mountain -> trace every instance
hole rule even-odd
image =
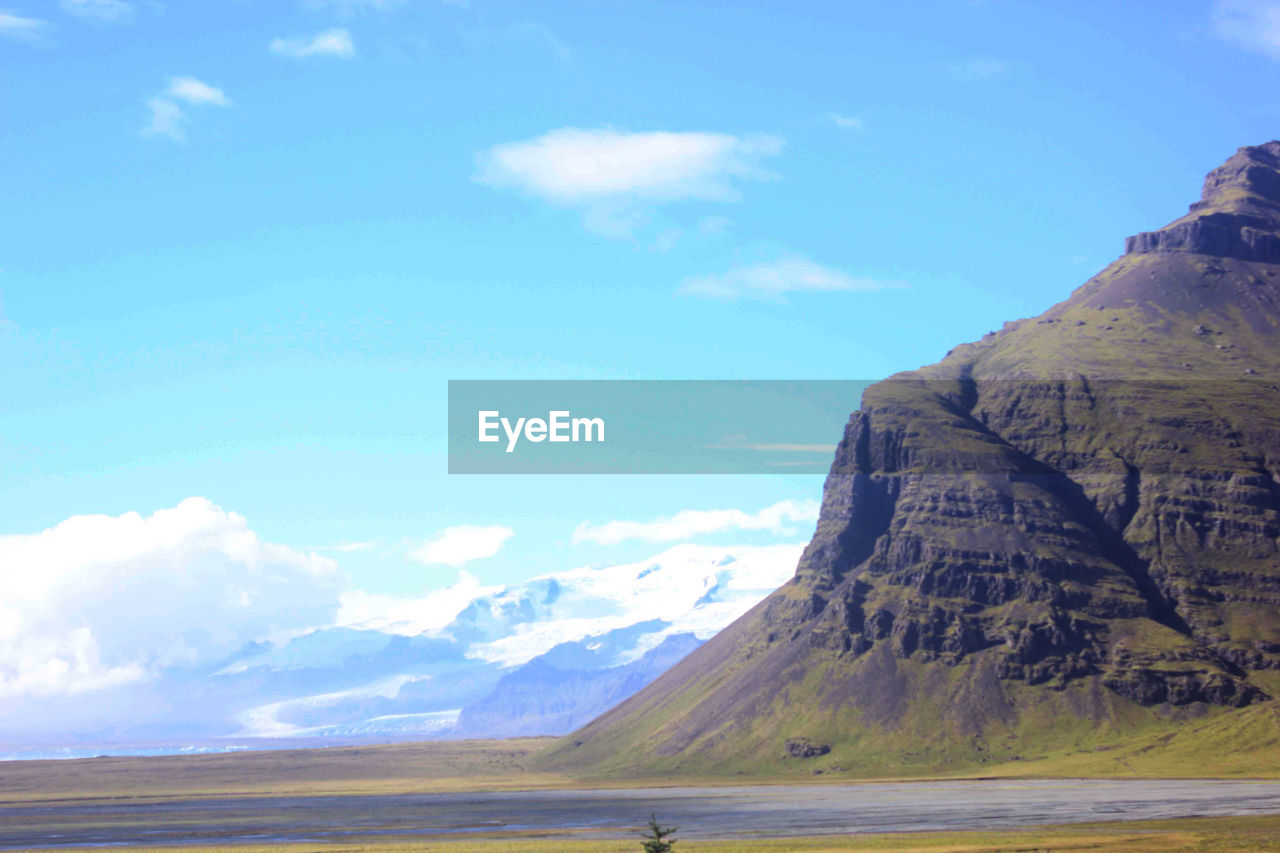
[[[1040,317],[1014,322],[950,352],[941,362],[870,386],[847,424],[825,484],[820,520],[791,580],[641,692],[558,743],[542,760],[544,767],[585,773],[838,772],[866,775],[934,773],[1087,752],[1142,738],[1157,746],[1197,725],[1220,733],[1242,720],[1234,748],[1242,751],[1280,692],[1280,176],[1280,141],[1241,150],[1207,176],[1200,201],[1167,227],[1127,239],[1125,254]]]
[[[586,566],[544,575],[514,586],[485,588],[472,581],[424,598],[383,601],[360,620],[271,643],[255,642],[213,665],[168,668],[154,681],[100,691],[81,722],[52,731],[12,731],[0,720],[0,755],[62,755],[257,747],[377,740],[564,734],[636,692],[787,579],[803,547],[678,545],[640,562]]]
[[[628,664],[607,666],[606,644],[595,638],[560,645],[501,678],[487,696],[463,708],[451,732],[453,736],[483,738],[565,734],[594,718],[635,693],[699,646],[702,642],[692,632],[667,635],[660,644]]]
[[[800,550],[799,546],[719,547],[680,545],[639,563],[587,566],[540,576],[521,584],[478,593],[444,627],[421,633],[415,626],[425,619],[375,620],[362,625],[324,629],[225,662],[215,677],[229,686],[250,682],[248,697],[258,702],[235,712],[240,734],[276,737],[484,737],[565,733],[631,695],[708,637],[751,607],[786,577]],[[436,606],[429,598],[421,606]]]

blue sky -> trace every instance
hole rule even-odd
[[[461,566],[489,584],[589,562],[636,559],[665,546],[656,540],[573,536],[578,526],[661,519],[683,511],[736,510],[682,527],[696,541],[788,541],[808,535],[806,513],[760,509],[817,498],[821,477],[449,477],[445,472],[446,380],[463,378],[866,379],[920,366],[1008,320],[1041,312],[1120,254],[1124,236],[1171,221],[1196,197],[1203,174],[1239,147],[1279,136],[1280,5],[1273,3],[533,3],[402,0],[158,3],[127,0],[0,0],[0,178],[7,197],[0,218],[0,534],[33,534],[78,514],[151,513],[197,495],[244,516],[263,540],[331,555],[359,589],[405,594],[450,584]],[[501,547],[488,557],[426,563],[430,543],[459,525]]]

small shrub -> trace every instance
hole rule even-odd
[[[661,827],[656,819],[656,815],[651,815],[647,833],[643,835],[643,847],[644,853],[671,853],[677,839],[671,837],[679,827]]]

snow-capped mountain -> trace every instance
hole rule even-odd
[[[142,736],[191,739],[233,737],[238,745],[250,739],[379,739],[556,734],[566,732],[631,695],[789,578],[803,546],[797,545],[724,547],[679,545],[638,563],[587,566],[544,575],[510,587],[485,587],[465,574],[456,586],[416,600],[357,594],[346,600],[336,625],[274,643],[256,642],[208,667],[172,670],[146,688],[153,699],[175,711],[166,718],[187,721],[164,729],[114,729],[111,736],[122,742]]]

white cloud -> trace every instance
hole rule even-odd
[[[176,142],[184,142],[186,137],[184,126],[187,119],[186,111],[175,101],[179,101],[196,106],[209,105],[227,107],[231,103],[222,90],[191,77],[173,77],[163,95],[147,100],[151,120],[140,130],[143,136],[164,136]]]
[[[445,565],[457,567],[472,561],[492,556],[498,553],[506,542],[515,532],[509,528],[500,526],[458,526],[444,529],[433,539],[428,541],[410,555],[412,559],[427,565]]]
[[[864,121],[859,117],[852,117],[833,112],[829,115],[829,119],[836,125],[840,127],[852,130],[860,130],[864,129]]]
[[[653,206],[691,200],[726,202],[740,198],[734,182],[775,178],[759,162],[781,150],[783,140],[767,135],[742,136],[705,132],[631,132],[608,129],[561,128],[530,140],[497,145],[477,155],[476,181],[490,186],[519,190],[561,205],[583,207],[588,226],[603,233],[628,234]]]
[[[483,586],[476,577],[462,569],[456,582],[451,586],[431,592],[421,597],[411,598],[353,590],[342,594],[336,625],[372,629],[409,636],[438,631],[448,626],[468,604],[480,597],[501,592],[502,586]]]
[[[165,94],[170,97],[194,105],[212,105],[224,107],[229,106],[229,101],[222,90],[191,77],[173,77]]]
[[[687,294],[727,300],[749,298],[776,301],[784,300],[786,294],[797,292],[844,292],[881,290],[895,285],[874,279],[854,277],[802,258],[792,258],[735,268],[724,273],[689,277],[682,283],[680,291]]]
[[[686,510],[669,517],[650,521],[615,520],[600,524],[581,523],[572,534],[572,543],[592,542],[603,545],[615,545],[628,540],[640,540],[650,542],[667,542],[687,540],[704,535],[734,530],[766,531],[782,535],[796,534],[795,523],[814,523],[818,517],[819,503],[812,500],[800,501],[784,500],[751,514],[737,509],[711,510]]]
[[[101,21],[119,21],[130,17],[134,10],[131,4],[122,0],[60,0],[59,5],[63,10],[80,18]]]
[[[974,81],[993,78],[1004,74],[1008,69],[1008,64],[1003,60],[988,58],[976,58],[951,66],[950,71],[953,77],[962,81]]]
[[[719,133],[675,132],[628,133],[624,131],[563,128],[531,140],[494,146],[479,156],[477,181],[494,186],[518,188],[559,203],[579,203],[626,196],[665,201],[688,199],[721,200],[737,198],[730,179],[770,177],[757,163],[763,157],[777,152],[782,143],[774,137],[742,138]]]
[[[76,516],[38,534],[0,536],[0,696],[72,694],[150,678],[164,668],[211,662],[251,641],[333,622],[341,578],[332,560],[261,541],[241,516],[221,509],[204,498],[192,498],[146,517],[131,512],[120,516]]]
[[[1280,3],[1269,0],[1221,0],[1214,5],[1212,13],[1213,29],[1218,36],[1248,50],[1265,54],[1274,59],[1280,59]]]
[[[346,29],[334,28],[319,33],[309,39],[303,38],[277,38],[271,42],[269,48],[271,52],[280,55],[298,58],[304,58],[314,56],[331,56],[341,58],[350,58],[356,53],[350,34]]]
[[[0,35],[12,38],[27,40],[36,38],[47,25],[45,21],[34,18],[26,17],[8,10],[0,9]]]

